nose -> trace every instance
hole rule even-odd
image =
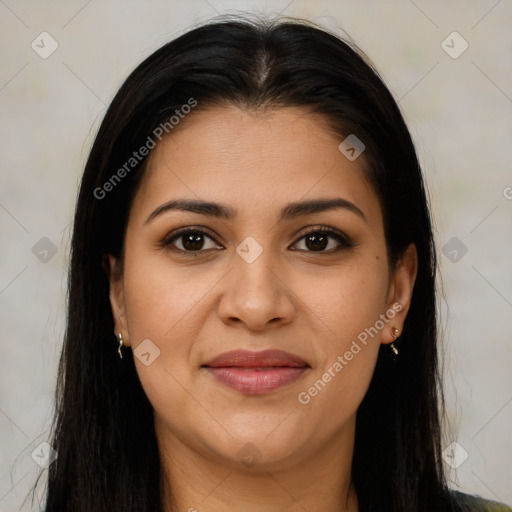
[[[255,332],[277,327],[291,322],[296,314],[295,297],[293,293],[289,275],[284,272],[282,267],[272,256],[270,249],[266,249],[253,261],[245,259],[236,252],[233,256],[233,262],[234,266],[223,281],[224,288],[218,308],[218,313],[223,322],[227,324],[242,323],[249,330]]]

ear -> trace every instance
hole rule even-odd
[[[399,337],[402,333],[405,320],[410,307],[414,285],[416,279],[418,264],[416,248],[414,244],[410,244],[404,252],[396,267],[394,273],[391,277],[388,296],[387,312],[394,312],[394,316],[387,314],[390,319],[385,329],[382,334],[381,343],[388,344],[395,340],[392,334],[395,328],[398,331],[395,336]]]
[[[122,333],[125,346],[130,346],[126,317],[124,294],[124,281],[120,261],[110,254],[104,254],[102,262],[102,266],[107,275],[110,285],[109,292],[109,296],[114,322],[114,334],[117,338],[118,333]]]

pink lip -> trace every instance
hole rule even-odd
[[[239,350],[222,354],[204,365],[210,374],[223,384],[242,393],[255,395],[267,393],[291,383],[299,378],[310,366],[299,357],[279,350],[268,350],[257,352]]]

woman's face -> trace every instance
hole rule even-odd
[[[138,376],[154,409],[157,438],[165,449],[187,451],[230,465],[257,464],[270,469],[286,468],[352,439],[356,411],[368,387],[373,372],[380,344],[393,342],[392,329],[402,330],[416,272],[415,252],[412,246],[395,272],[389,270],[380,204],[362,169],[364,154],[351,162],[338,148],[341,141],[323,127],[319,119],[299,108],[282,108],[266,114],[249,113],[234,107],[217,107],[192,113],[151,152],[146,173],[131,207],[125,240],[123,272],[110,272],[111,296],[116,332],[122,332],[126,344],[132,348]],[[170,207],[172,201],[214,202],[217,206],[201,207],[200,212]],[[328,208],[310,202],[338,200],[337,206]],[[245,351],[216,361],[217,356],[233,351]],[[267,350],[287,352],[260,357]],[[110,255],[110,267],[115,270],[117,262]],[[189,233],[192,228],[206,233]]]

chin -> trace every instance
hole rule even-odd
[[[304,451],[296,433],[288,432],[270,433],[255,429],[243,429],[239,432],[228,429],[233,437],[225,436],[218,440],[212,439],[211,434],[205,441],[211,453],[216,453],[215,462],[224,459],[227,465],[237,470],[246,469],[254,472],[261,471],[272,471],[285,470],[297,465],[304,456]]]

